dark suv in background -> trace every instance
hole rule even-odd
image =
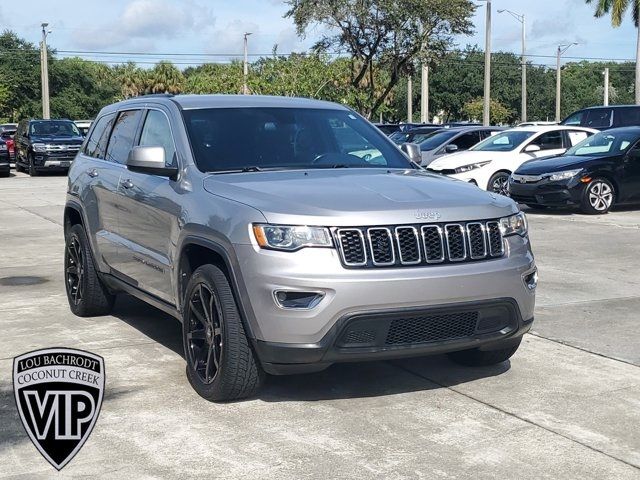
[[[24,120],[19,123],[14,139],[16,156],[16,171],[27,170],[31,176],[35,176],[41,171],[67,171],[81,146],[84,139],[75,123],[69,120],[35,120]]]
[[[560,123],[561,125],[574,126],[579,126],[603,130],[614,128],[632,126],[640,126],[640,106],[632,105],[618,105],[614,106],[600,106],[587,108],[573,113]]]

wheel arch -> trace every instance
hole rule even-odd
[[[494,176],[500,173],[505,173],[509,175],[513,173],[512,171],[506,168],[500,168],[491,174],[488,178],[486,188],[487,192],[490,188],[491,180],[492,180]]]
[[[223,270],[229,280],[240,314],[246,332],[250,339],[254,339],[258,329],[241,273],[239,263],[231,248],[209,239],[191,235],[184,238],[180,246],[177,258],[176,279],[176,304],[181,313],[184,309],[184,297],[191,274],[199,267],[206,264],[212,264]]]
[[[602,170],[598,170],[591,174],[587,175],[592,179],[603,178],[610,182],[614,189],[614,203],[619,201],[620,190],[620,186],[615,177],[612,173]],[[589,185],[591,181],[586,184]]]

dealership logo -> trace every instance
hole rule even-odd
[[[28,435],[40,453],[58,470],[62,469],[78,452],[84,444],[92,431],[99,414],[103,398],[105,379],[104,361],[102,357],[85,351],[63,348],[52,348],[26,353],[14,359],[13,370],[14,395],[22,423]]]

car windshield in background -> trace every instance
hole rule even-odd
[[[349,111],[321,109],[267,108],[215,108],[186,110],[183,113],[198,169],[205,172],[226,171],[257,171],[264,169],[332,168],[414,168],[408,159],[373,126]]]
[[[623,153],[640,139],[640,135],[636,133],[624,132],[613,133],[609,132],[600,132],[584,140],[568,150],[564,155],[583,156],[617,154]]]
[[[515,149],[536,132],[529,131],[507,131],[505,132],[499,133],[486,139],[470,149],[474,151],[487,151],[504,152],[511,151]]]
[[[416,142],[420,145],[422,151],[427,151],[432,150],[439,147],[444,143],[456,136],[460,132],[450,131],[446,131],[442,132],[432,133],[420,142]]]
[[[80,136],[80,133],[77,127],[73,122],[67,121],[33,121],[30,126],[30,135],[39,136]]]

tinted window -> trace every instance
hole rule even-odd
[[[429,151],[439,147],[455,136],[458,133],[454,131],[441,131],[443,132],[431,133],[424,139],[419,144],[422,151]]]
[[[567,118],[560,124],[564,125],[568,125],[581,126],[583,120],[585,116],[585,112],[584,111],[580,111],[571,115]]]
[[[176,151],[169,123],[166,116],[160,111],[156,110],[149,110],[143,127],[139,144],[141,146],[162,146],[165,151],[165,163],[169,166],[174,165],[176,161],[175,156]]]
[[[582,123],[582,125],[587,127],[594,128],[607,128],[611,126],[612,114],[612,110],[608,108],[606,109],[595,109],[587,111],[585,119]]]
[[[478,151],[511,151],[515,149],[535,133],[534,131],[514,130],[502,132],[488,138],[471,148],[471,150]]]
[[[106,155],[106,159],[114,162],[124,164],[128,157],[130,151],[133,147],[136,131],[140,120],[141,114],[140,110],[125,111],[120,113],[117,119],[110,138],[108,144]]]
[[[451,142],[456,145],[459,150],[467,150],[476,144],[480,141],[480,136],[479,132],[472,132],[465,134]]]
[[[616,125],[621,127],[626,126],[640,126],[640,108],[628,107],[626,108],[619,108],[614,111],[614,120]]]
[[[103,159],[108,138],[115,116],[115,114],[109,114],[100,118],[96,123],[95,127],[87,141],[85,146],[84,153],[89,156]]]
[[[548,132],[541,135],[537,138],[532,141],[531,144],[539,146],[541,150],[563,149],[562,131],[558,130],[554,131]]]
[[[236,170],[253,167],[268,168],[333,168],[337,167],[360,168],[371,167],[412,168],[406,157],[381,134],[375,127],[348,111],[322,109],[272,108],[219,108],[186,110],[183,114],[198,168],[203,171]]]
[[[76,125],[70,121],[48,120],[41,121],[33,121],[30,125],[30,135],[39,136],[80,136],[80,133]]]

